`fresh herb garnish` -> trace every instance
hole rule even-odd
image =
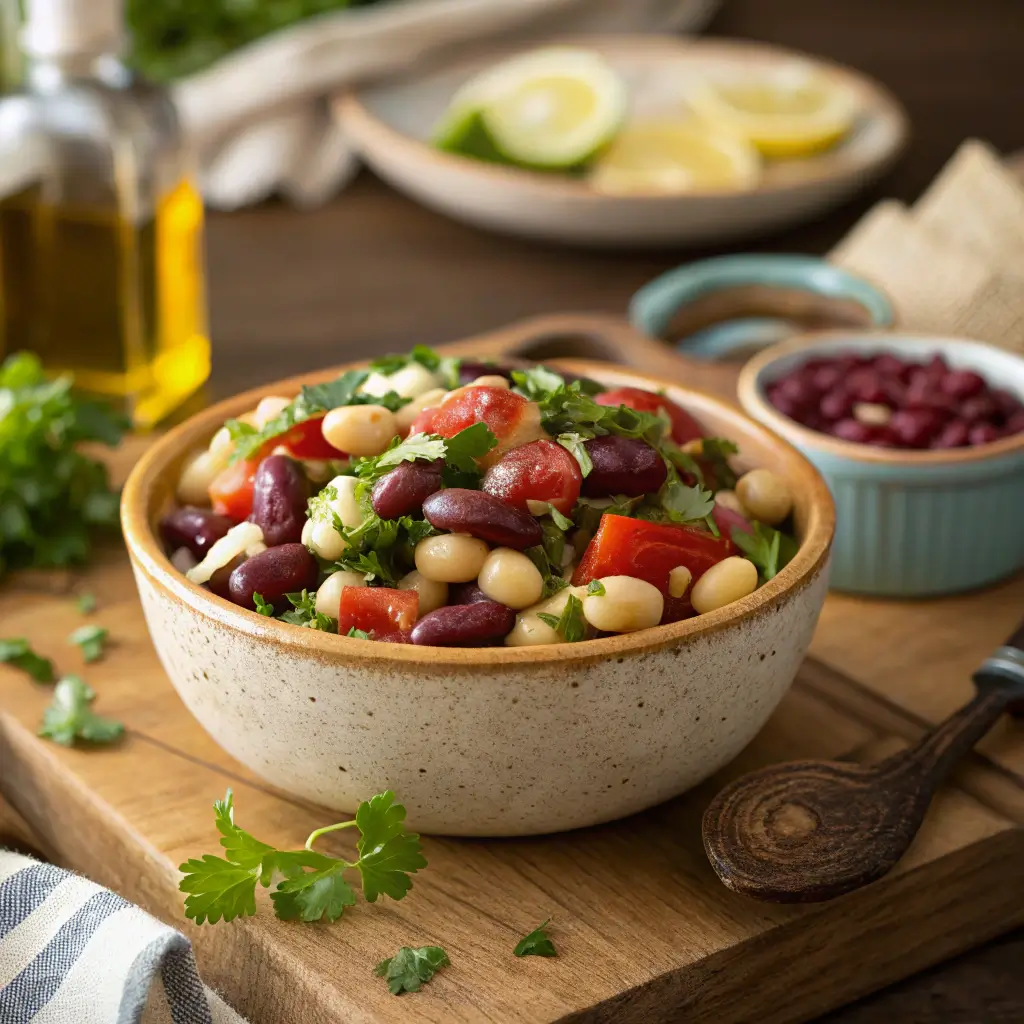
[[[556,439],[557,443],[567,449],[578,462],[582,476],[586,478],[593,470],[593,462],[584,445],[586,439],[576,432],[560,434]]]
[[[280,620],[295,625],[327,632],[337,633],[337,621],[326,614],[316,612],[316,594],[310,594],[306,588],[299,593],[290,593],[285,595],[293,607],[279,615]]]
[[[564,642],[572,643],[582,641],[586,634],[586,622],[583,616],[583,604],[574,594],[569,594],[561,616],[557,616],[547,613],[537,613],[539,618],[557,632]]]
[[[391,994],[399,995],[405,992],[415,992],[424,984],[430,981],[438,970],[451,964],[446,952],[439,946],[426,946],[417,948],[401,947],[396,955],[382,961],[375,968],[375,975],[386,979]]]
[[[349,629],[349,632],[345,635],[352,638],[356,638],[364,640],[370,640],[369,633],[354,626]]]
[[[284,876],[271,895],[276,915],[283,920],[333,921],[356,902],[356,893],[343,876],[352,869],[359,871],[365,900],[373,903],[382,893],[399,901],[412,887],[410,875],[426,866],[418,835],[404,831],[405,807],[394,802],[394,794],[389,790],[359,804],[354,819],[312,831],[303,850],[282,851],[260,841],[234,824],[233,794],[229,788],[224,800],[214,802],[215,820],[226,858],[208,854],[185,862],[179,869],[185,874],[178,887],[186,894],[185,915],[199,924],[255,915],[256,884],[269,888],[276,872]],[[313,844],[321,835],[354,826],[360,833],[356,860],[350,861],[313,851]]]
[[[798,544],[794,539],[772,527],[759,522],[752,522],[752,533],[733,527],[731,535],[733,541],[745,555],[759,570],[760,582],[765,582],[771,579],[792,560],[798,549]]]
[[[542,365],[538,365],[525,369],[512,371],[511,376],[516,390],[530,401],[542,401],[553,393],[562,390],[566,387],[566,381],[562,376]]]
[[[83,615],[87,615],[91,613],[95,610],[97,602],[95,596],[90,592],[82,592],[78,597],[76,601],[76,607],[78,612]]]
[[[551,520],[558,529],[563,532],[574,528],[573,520],[563,514],[550,503],[541,501],[527,500],[527,507],[532,516],[539,517],[549,515]]]
[[[388,355],[373,361],[370,365],[371,371],[388,376],[404,368],[412,363],[418,363],[431,372],[436,374],[441,378],[443,386],[450,390],[459,384],[459,369],[461,360],[455,357],[443,357],[425,345],[415,345],[410,353]]]
[[[668,520],[675,523],[686,524],[705,522],[714,533],[718,530],[711,518],[714,507],[714,495],[709,491],[702,490],[699,486],[689,486],[676,479],[666,483],[658,496],[661,508]]]
[[[513,950],[515,956],[520,957],[529,956],[556,957],[557,952],[551,939],[547,934],[546,929],[550,922],[549,918],[520,940]]]
[[[87,625],[78,628],[69,635],[67,639],[68,643],[79,647],[86,662],[93,662],[102,658],[104,644],[108,636],[108,629],[95,625]]]
[[[0,639],[0,663],[6,663],[25,672],[38,682],[43,683],[53,683],[56,679],[56,675],[52,661],[34,652],[26,638],[11,638],[9,639]]]
[[[271,617],[274,615],[274,607],[264,599],[260,593],[254,591],[253,596],[253,600],[257,613],[264,616]]]
[[[111,447],[118,445],[128,421],[102,405],[73,396],[69,376],[47,381],[39,360],[32,354],[18,353],[0,363],[0,577],[12,569],[59,567],[88,560],[94,531],[116,529],[118,522],[118,495],[110,486],[106,466],[78,450],[82,442],[98,442]]]
[[[385,520],[371,512],[359,526],[350,529],[342,528],[340,532],[346,546],[340,558],[328,568],[332,571],[343,570],[362,573],[369,583],[376,578],[391,586],[413,567],[413,551],[419,541],[438,532],[429,522],[406,516],[391,520]]]
[[[270,441],[291,429],[297,424],[341,406],[372,404],[381,405],[395,412],[411,400],[390,392],[382,396],[364,394],[358,390],[370,374],[363,370],[349,370],[333,381],[302,388],[301,393],[276,416],[272,418],[259,430],[238,420],[230,420],[225,424],[235,446],[231,462],[252,457]]]
[[[79,739],[98,744],[109,743],[119,738],[124,732],[123,724],[114,720],[96,715],[91,710],[90,706],[95,697],[95,692],[80,678],[72,675],[63,678],[57,683],[51,704],[44,711],[43,722],[38,734],[65,746],[72,746],[75,740]]]
[[[481,421],[468,427],[449,438],[419,433],[404,440],[396,439],[388,449],[380,455],[359,459],[353,465],[353,473],[363,479],[373,482],[404,461],[424,460],[429,461],[444,460],[446,469],[464,476],[468,474],[479,478],[479,470],[475,460],[489,452],[497,443],[496,435]],[[446,478],[445,482],[450,486],[458,485]]]
[[[606,588],[600,580],[594,579],[588,585],[586,591],[587,596],[606,596]]]

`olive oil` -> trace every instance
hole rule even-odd
[[[91,0],[88,6],[60,0],[31,0],[26,38],[28,73],[25,88],[0,100],[0,354],[21,350],[37,352],[49,372],[73,372],[77,387],[123,404],[138,426],[159,422],[207,379],[210,355],[205,318],[202,251],[203,204],[192,182],[173,108],[163,91],[135,77],[116,60],[120,12],[112,0]]]

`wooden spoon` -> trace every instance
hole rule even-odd
[[[708,807],[703,819],[704,848],[715,871],[729,889],[763,900],[782,903],[820,902],[836,897],[881,878],[897,863],[917,833],[936,788],[1005,711],[1024,713],[1024,622],[1006,644],[987,659],[973,677],[977,692],[971,701],[923,737],[916,745],[875,765],[806,760],[773,766],[745,775],[724,788]]]

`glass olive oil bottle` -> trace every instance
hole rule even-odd
[[[24,86],[0,99],[0,355],[25,349],[38,353],[49,372],[74,372],[77,387],[121,404],[140,427],[156,424],[200,386],[209,376],[210,350],[206,326],[202,252],[203,205],[194,185],[172,103],[165,91],[138,78],[117,59],[123,39],[120,0],[29,0],[21,46],[26,59]]]

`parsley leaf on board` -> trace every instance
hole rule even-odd
[[[546,957],[554,957],[558,955],[553,943],[546,931],[551,919],[548,919],[520,940],[513,950],[514,956],[521,957],[532,955]]]
[[[585,639],[587,626],[583,614],[583,605],[579,598],[573,594],[569,594],[561,616],[541,612],[537,614],[539,618],[557,632],[564,642],[572,643],[581,641]]]
[[[397,996],[405,992],[415,992],[424,984],[430,981],[440,969],[451,964],[446,952],[440,947],[430,946],[415,948],[403,946],[395,955],[380,962],[376,967],[374,973],[387,981],[390,993]]]
[[[272,605],[266,601],[260,593],[254,591],[253,596],[253,602],[257,613],[263,616],[272,617],[275,613]]]
[[[774,577],[796,555],[799,545],[793,538],[768,525],[754,521],[752,525],[753,532],[749,533],[736,527],[731,530],[732,540],[743,553],[758,569],[761,583],[766,582]]]
[[[83,592],[77,597],[76,606],[78,612],[83,615],[87,615],[91,613],[95,610],[97,603],[95,596],[90,592]]]
[[[99,744],[113,742],[124,733],[124,724],[92,713],[90,706],[95,697],[95,692],[78,676],[66,676],[57,683],[51,704],[45,709],[39,735],[51,739],[64,746],[72,746],[77,738]]]
[[[56,674],[51,660],[34,653],[26,638],[11,638],[9,639],[0,639],[0,663],[6,663],[25,672],[38,682],[43,683],[53,683],[56,679]]]
[[[82,653],[84,660],[88,663],[99,660],[103,656],[104,645],[108,635],[108,629],[95,625],[86,625],[75,630],[66,638],[69,644],[78,646]]]
[[[233,797],[230,788],[224,800],[214,802],[215,821],[226,856],[206,855],[188,860],[178,868],[185,874],[178,886],[185,894],[185,915],[200,924],[256,914],[255,893],[257,885],[269,888],[276,873],[284,876],[271,896],[278,918],[303,921],[336,920],[355,900],[355,892],[343,876],[353,868],[361,875],[364,897],[371,903],[382,893],[400,900],[412,886],[409,876],[427,865],[417,835],[404,830],[405,808],[396,802],[390,790],[360,804],[354,819],[313,831],[302,850],[281,851],[259,840],[235,824]],[[357,844],[358,858],[352,862],[312,850],[313,843],[323,834],[352,827],[362,834]]]
[[[96,442],[112,447],[118,445],[128,421],[102,405],[80,399],[71,393],[71,377],[48,380],[37,357],[26,352],[9,356],[0,365],[0,578],[10,569],[59,567],[88,560],[94,534],[118,529],[118,496],[110,485],[106,466],[78,450],[82,442]]]
[[[335,619],[316,611],[316,593],[310,594],[306,588],[299,593],[290,593],[285,595],[293,607],[280,614],[278,618],[288,623],[326,632],[337,633],[337,623]]]

